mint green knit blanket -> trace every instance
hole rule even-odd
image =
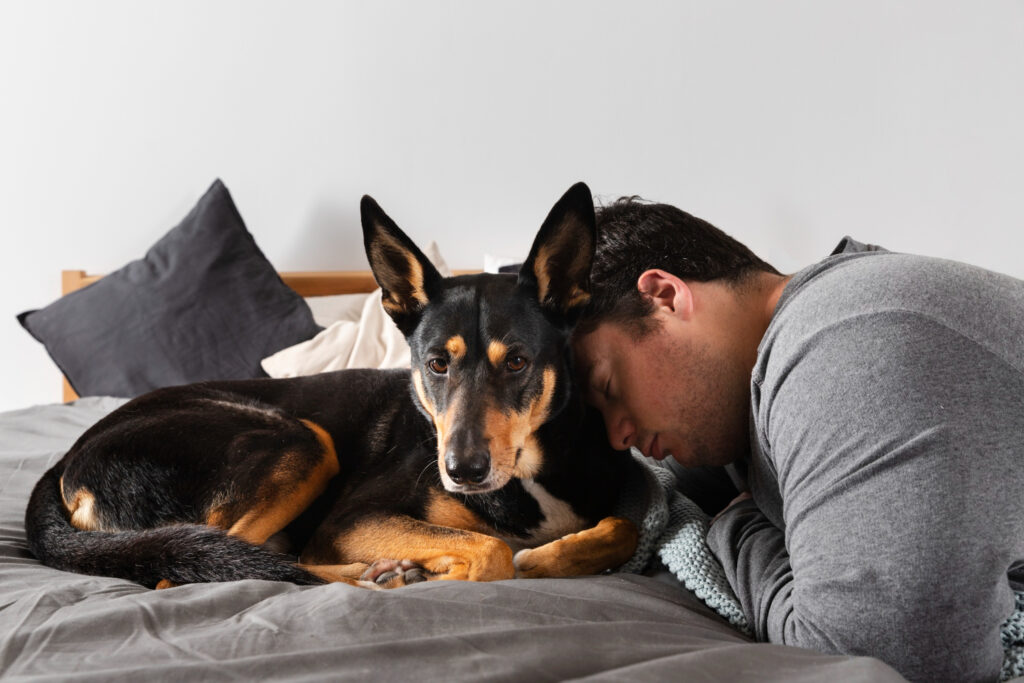
[[[670,471],[654,465],[641,456],[633,454],[640,466],[634,469],[625,485],[615,514],[634,521],[640,532],[638,546],[634,555],[619,571],[642,574],[656,557],[673,573],[680,583],[743,634],[752,635],[750,626],[720,564],[705,541],[711,519],[696,504],[677,491],[675,477]],[[1000,681],[1024,675],[1024,592],[1016,592],[1015,610],[1002,626],[1001,635],[1005,653]]]
[[[632,469],[614,514],[632,520],[639,530],[638,548],[632,558],[617,571],[642,574],[656,557],[675,575],[679,582],[741,632],[751,636],[751,630],[737,598],[728,583],[721,565],[711,552],[705,541],[710,519],[696,504],[675,489],[676,480],[671,471],[654,465],[638,454],[633,455],[639,466]]]

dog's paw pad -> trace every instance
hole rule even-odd
[[[370,565],[361,575],[360,580],[371,582],[380,587],[389,588],[398,587],[427,580],[427,572],[423,567],[409,560],[379,559]]]
[[[406,585],[421,582],[428,580],[428,572],[422,567],[418,566],[405,570],[403,575]]]

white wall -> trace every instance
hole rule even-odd
[[[1024,5],[1018,0],[824,3],[788,1],[711,2],[477,1],[357,2],[0,0],[0,378],[0,410],[59,400],[59,377],[40,346],[18,327],[13,315],[58,297],[61,268],[108,271],[137,256],[184,215],[215,176],[224,178],[259,244],[279,269],[365,268],[358,226],[358,198],[370,192],[416,240],[436,239],[456,267],[479,267],[484,253],[523,254],[552,201],[579,178],[605,198],[634,193],[679,205],[732,233],[785,271],[820,258],[846,233],[898,249],[958,258],[1024,278]]]

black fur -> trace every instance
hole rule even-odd
[[[57,484],[63,467],[59,464],[45,473],[30,498],[26,527],[30,550],[41,562],[54,568],[81,573],[119,577],[152,587],[162,580],[168,580],[176,584],[238,580],[253,578],[288,581],[303,585],[322,584],[322,580],[297,567],[290,558],[276,554],[227,535],[222,530],[200,525],[179,524],[140,530],[117,532],[80,532],[71,526],[62,506]]]
[[[222,519],[238,520],[269,491],[289,492],[296,482],[268,484],[272,471],[301,478],[322,460],[323,445],[303,420],[319,425],[332,437],[340,470],[323,493],[284,529],[305,564],[336,564],[377,559],[340,557],[333,543],[338,534],[367,518],[427,520],[438,496],[450,498],[474,513],[494,534],[527,547],[545,541],[535,535],[545,521],[543,511],[517,474],[504,481],[499,475],[533,463],[530,479],[569,506],[589,526],[608,515],[631,458],[608,447],[599,413],[586,407],[573,387],[569,341],[574,313],[585,303],[594,241],[593,211],[589,190],[579,183],[562,198],[544,223],[521,275],[474,275],[444,279],[372,199],[363,198],[363,225],[372,270],[384,290],[386,308],[407,336],[422,395],[406,371],[349,370],[293,379],[212,382],[161,389],[131,401],[90,428],[35,487],[25,514],[30,550],[46,565],[77,572],[121,577],[146,585],[260,578],[315,584],[323,580],[296,566],[294,560],[228,535],[223,528],[206,525],[215,511]],[[514,454],[494,452],[494,431],[505,415],[528,415],[538,405],[547,408],[544,417]],[[73,526],[59,486],[63,476],[65,496],[82,489],[94,495],[94,523],[102,530],[84,531]],[[454,482],[467,457],[490,468],[480,481]],[[451,419],[447,453],[440,453],[434,422],[442,414]],[[494,357],[487,344],[500,340],[508,356]],[[440,358],[451,368],[443,374],[429,369]]]

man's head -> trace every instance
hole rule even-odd
[[[749,378],[757,347],[786,279],[746,247],[708,223],[669,205],[645,203],[630,197],[597,211],[598,241],[591,277],[591,300],[577,328],[574,344],[587,398],[604,413],[609,439],[614,447],[635,447],[658,460],[670,454],[685,465],[724,464],[741,455],[748,447]]]
[[[598,241],[591,271],[592,299],[578,330],[583,335],[604,322],[613,322],[633,331],[638,338],[649,330],[652,301],[638,290],[637,283],[641,274],[648,270],[659,269],[686,281],[699,282],[719,281],[742,286],[753,274],[766,272],[778,275],[778,271],[755,255],[751,250],[711,224],[671,205],[645,202],[636,197],[625,197],[597,210]]]

